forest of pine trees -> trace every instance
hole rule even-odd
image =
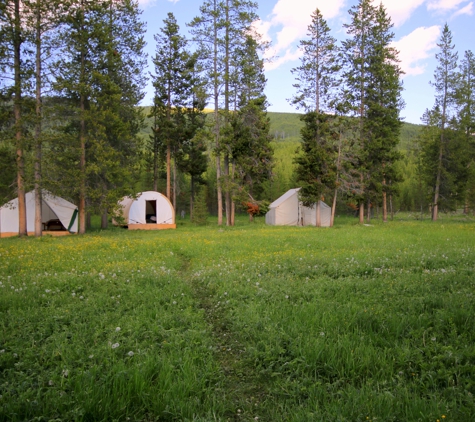
[[[25,193],[34,189],[37,204],[41,204],[41,190],[48,190],[78,205],[80,234],[88,229],[91,215],[101,215],[101,227],[106,228],[120,198],[145,190],[158,190],[168,196],[178,213],[186,207],[192,219],[196,197],[202,214],[204,205],[218,217],[218,224],[234,225],[236,212],[266,205],[291,187],[299,187],[302,203],[309,205],[324,199],[332,205],[332,224],[337,208],[358,212],[360,222],[371,220],[373,209],[379,208],[384,222],[399,209],[431,213],[434,221],[440,212],[461,209],[468,213],[475,208],[475,59],[472,51],[466,51],[460,60],[446,24],[438,44],[437,67],[433,78],[434,104],[429,104],[423,119],[424,124],[405,149],[401,149],[402,74],[390,19],[383,5],[365,0],[350,8],[345,40],[339,45],[318,8],[312,15],[306,38],[299,42],[303,55],[289,77],[296,94],[288,101],[302,111],[299,147],[279,158],[282,139],[271,127],[265,90],[264,54],[268,46],[251,26],[257,18],[257,3],[247,0],[203,0],[199,14],[190,22],[179,24],[172,13],[156,28],[152,73],[145,74],[147,58],[144,53],[145,24],[136,0],[4,0],[0,6],[0,203],[19,197],[19,236],[27,235]],[[154,100],[150,107],[140,107],[148,77],[153,82]],[[36,207],[35,236],[41,236],[41,206]],[[286,161],[291,174],[281,172]],[[318,207],[316,226],[320,225]]]

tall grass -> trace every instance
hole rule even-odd
[[[387,421],[471,421],[474,414],[475,370],[474,274],[475,226],[472,221],[448,220],[437,223],[409,221],[361,227],[341,218],[334,229],[272,227],[240,221],[236,228],[193,227],[183,222],[176,231],[150,232],[108,231],[66,238],[3,239],[0,244],[0,420],[136,420]]]

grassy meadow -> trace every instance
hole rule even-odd
[[[143,232],[112,229],[80,236],[0,239],[0,421],[432,421],[472,421],[475,414],[475,220],[459,216],[445,217],[436,223],[411,219],[361,226],[353,219],[340,217],[332,230],[307,227],[267,227],[260,218],[252,225],[241,219],[235,227],[196,227],[179,219],[177,231]]]

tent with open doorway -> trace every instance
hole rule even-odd
[[[266,215],[266,224],[271,225],[287,225],[296,226],[316,225],[316,203],[311,207],[307,207],[303,205],[298,196],[299,187],[288,191],[269,205],[269,210]],[[320,207],[321,227],[329,227],[331,219],[331,207],[330,207],[322,201],[320,201]]]
[[[119,202],[120,207],[119,214],[122,218],[124,224],[130,229],[135,230],[139,229],[148,230],[167,229],[176,228],[175,219],[175,212],[171,203],[167,197],[158,192],[152,191],[147,191],[138,194],[136,198],[126,197]],[[118,224],[117,219],[113,223]]]
[[[43,226],[43,233],[58,235],[78,232],[77,206],[68,201],[53,194],[43,189],[42,194],[42,214],[41,219]],[[2,206],[0,209],[0,237],[5,237],[14,236],[19,234],[19,224],[18,197]],[[34,235],[35,227],[35,211],[36,207],[34,190],[25,194],[26,206],[27,228],[28,235]]]

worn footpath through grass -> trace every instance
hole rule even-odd
[[[346,224],[330,229],[274,227],[242,224],[235,228],[181,226],[175,231],[142,234],[115,230],[70,238],[4,239],[0,244],[0,420],[171,420],[352,421],[375,420],[434,421],[439,420],[468,421],[474,413],[475,371],[474,274],[475,226],[472,222],[450,221],[433,224],[426,222],[397,222],[369,227]]]

